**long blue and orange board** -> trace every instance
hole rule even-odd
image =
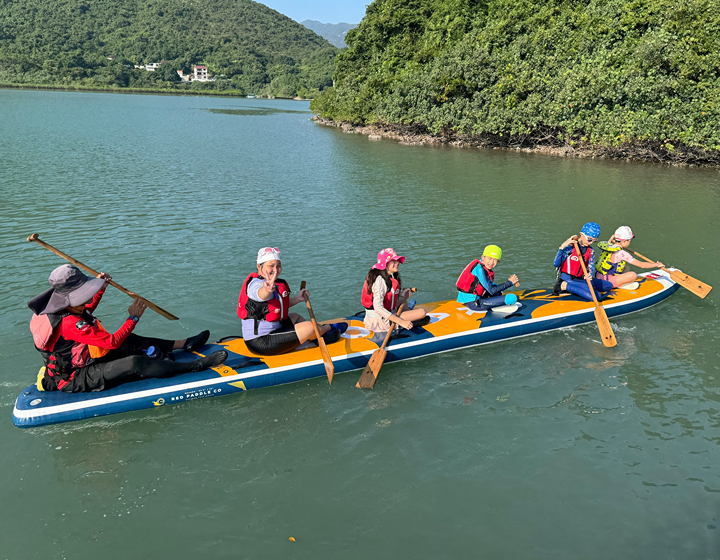
[[[247,390],[295,382],[326,375],[319,349],[315,346],[278,356],[264,357],[251,353],[240,338],[207,345],[198,352],[204,355],[219,349],[228,350],[230,358],[222,366],[201,372],[185,374],[166,379],[149,379],[128,383],[103,392],[67,394],[60,392],[41,392],[33,385],[22,391],[15,403],[12,420],[18,427],[30,427],[77,420],[143,409],[162,407],[197,399],[220,396]],[[535,334],[595,321],[593,304],[570,294],[553,295],[550,290],[528,290],[517,293],[521,306],[511,313],[494,311],[474,312],[454,300],[419,305],[431,316],[431,322],[425,326],[399,333],[388,345],[386,363],[411,358]],[[655,271],[639,276],[639,286],[634,290],[616,290],[601,303],[609,317],[615,317],[641,310],[656,304],[673,294],[679,288],[664,271]],[[361,315],[344,318],[350,326],[339,341],[327,346],[337,373],[364,368],[372,354],[382,343],[384,333],[375,333],[364,328]],[[180,353],[176,359],[189,360],[197,358],[194,354]]]

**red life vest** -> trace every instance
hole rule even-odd
[[[245,280],[242,286],[238,302],[237,314],[240,319],[254,319],[257,321],[262,320],[270,322],[279,321],[288,319],[289,308],[290,290],[289,284],[283,279],[276,279],[276,294],[270,300],[263,302],[257,302],[249,298],[247,292],[248,285],[251,280],[257,278],[263,278],[257,273],[252,273]]]
[[[391,283],[383,299],[383,307],[393,313],[396,309],[401,287],[399,282],[395,278],[391,277]],[[373,309],[373,296],[372,292],[368,293],[367,277],[362,289],[361,304],[367,309]]]
[[[45,375],[42,383],[44,390],[60,390],[73,379],[76,367],[85,366],[83,358],[87,351],[87,345],[66,340],[59,335],[57,327],[67,314],[59,314],[33,315],[30,324],[30,328],[36,348],[42,355],[45,368]]]
[[[578,245],[573,245],[573,250],[560,267],[560,272],[567,274],[574,278],[583,278],[584,274],[580,261],[580,254],[578,251]],[[585,262],[585,266],[589,271],[589,263],[593,253],[591,247],[589,246],[583,248],[583,259]]]
[[[476,276],[471,272],[480,263],[490,282],[494,282],[494,271],[486,268],[479,259],[475,259],[464,268],[456,283],[456,287],[460,292],[474,294],[481,298],[488,296],[489,294]]]

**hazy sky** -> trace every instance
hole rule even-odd
[[[255,0],[299,22],[308,19],[316,20],[325,23],[336,23],[343,22],[358,24],[364,15],[366,6],[373,0]]]

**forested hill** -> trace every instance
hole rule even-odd
[[[550,0],[539,2],[525,0],[374,0],[360,25],[345,36],[349,49],[338,56],[335,84],[311,105],[315,112],[338,121],[410,125],[438,134],[465,134],[506,145],[531,146],[538,143],[563,144],[570,148],[603,147],[618,155],[718,164],[720,144],[720,2],[714,0]]]
[[[234,88],[249,93],[266,93],[280,96],[311,95],[332,84],[331,78],[337,49],[307,28],[261,4],[245,0],[0,0],[0,83],[65,84],[81,84],[88,87],[165,87],[178,81],[177,70],[191,71],[192,65],[205,65],[218,81],[206,83],[193,83],[192,87],[213,89]],[[155,72],[133,69],[134,65],[156,62],[167,61]]]
[[[323,23],[316,20],[305,20],[301,22],[301,24],[329,41],[330,43],[339,48],[343,48],[347,46],[344,40],[346,33],[351,29],[357,27],[357,24],[351,24],[342,22],[335,24]]]

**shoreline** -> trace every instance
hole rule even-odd
[[[188,95],[218,97],[248,98],[247,94],[239,93],[235,90],[226,91],[198,90],[181,90],[154,88],[101,88],[78,86],[67,86],[36,84],[14,84],[0,83],[0,89],[13,89],[36,90],[100,93],[141,94],[168,95]],[[289,97],[273,97],[254,95],[249,99],[269,99],[304,101],[313,101],[310,99],[297,97],[293,98]]]
[[[540,130],[524,136],[513,136],[486,134],[475,135],[458,133],[454,131],[444,131],[439,134],[433,134],[423,125],[415,124],[409,125],[385,123],[374,123],[359,125],[314,115],[312,119],[317,124],[341,129],[346,134],[365,134],[369,140],[392,139],[403,145],[418,146],[436,146],[445,145],[463,148],[488,149],[500,149],[555,156],[594,159],[604,159],[661,164],[679,167],[696,167],[720,169],[720,152],[711,152],[680,144],[671,145],[660,142],[637,142],[616,146],[602,146],[580,141],[581,134],[563,141],[558,139],[558,130]]]

